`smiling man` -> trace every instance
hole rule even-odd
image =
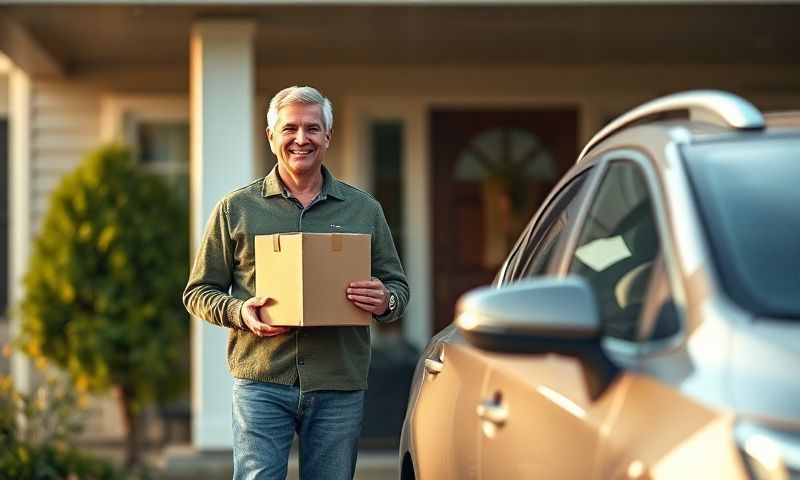
[[[184,294],[184,303],[191,314],[217,325],[229,328],[227,363],[233,377],[234,480],[286,478],[288,457],[294,434],[299,438],[300,474],[302,480],[353,479],[370,356],[369,327],[359,326],[289,328],[269,325],[259,317],[258,307],[266,304],[269,297],[255,297],[255,235],[300,231],[322,233],[335,231],[371,234],[372,278],[351,283],[344,294],[355,306],[371,313],[377,321],[386,322],[400,318],[409,300],[409,288],[381,207],[372,196],[335,178],[322,164],[331,141],[333,118],[331,102],[311,86],[284,88],[271,99],[267,116],[267,138],[278,163],[267,176],[226,195],[216,206],[209,221]]]

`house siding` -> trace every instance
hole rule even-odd
[[[49,196],[64,175],[76,168],[86,153],[100,144],[100,129],[101,94],[81,85],[35,81],[32,86],[31,96],[30,181],[31,221],[32,237],[38,232],[49,201]],[[90,397],[82,441],[90,442],[122,439],[121,422],[113,396]]]
[[[70,85],[41,82],[35,82],[32,90],[31,135],[31,217],[33,231],[36,232],[47,207],[49,196],[64,174],[75,168],[87,152],[97,146],[100,140],[99,116],[100,112],[100,94],[88,89]]]

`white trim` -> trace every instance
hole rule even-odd
[[[404,196],[404,205],[407,253],[411,282],[417,282],[412,291],[419,304],[411,303],[407,317],[414,315],[423,320],[417,324],[405,322],[404,330],[407,338],[421,350],[427,343],[433,330],[433,298],[432,268],[433,234],[431,230],[432,216],[430,208],[432,201],[429,149],[430,142],[427,109],[422,105],[417,105],[413,110],[411,120],[404,130],[403,160]]]
[[[32,87],[30,77],[20,69],[14,68],[10,74],[9,159],[9,251],[9,305],[16,305],[23,297],[24,291],[22,281],[29,257],[32,234],[31,225],[31,145]],[[12,375],[17,390],[26,393],[31,391],[32,383],[30,361],[24,354],[15,351],[11,360]],[[15,338],[20,330],[19,316],[11,316],[10,337]]]
[[[193,413],[192,418],[192,429],[193,445],[197,448],[204,451],[227,450],[231,449],[232,445],[232,424],[229,415],[224,415],[219,418],[213,418],[202,421],[201,416]],[[228,377],[228,385],[217,385],[217,387],[226,391],[232,391],[232,380]]]
[[[100,119],[100,137],[103,142],[125,141],[124,120],[126,114],[134,114],[138,119],[153,121],[181,121],[189,123],[189,101],[187,95],[108,95],[101,98]]]
[[[192,446],[200,450],[230,449],[233,443],[230,402],[233,382],[231,377],[225,370],[224,363],[225,349],[219,350],[220,344],[224,346],[227,332],[193,317],[191,330],[192,352],[191,418],[192,424]],[[203,394],[203,383],[212,383],[211,388],[221,393],[225,400],[221,406],[218,398],[210,398]],[[195,371],[198,367],[198,359],[207,358],[221,368],[206,368]]]
[[[255,79],[253,38],[255,34],[255,22],[236,20],[208,21],[196,22],[192,28],[190,43],[190,153],[191,198],[190,202],[191,254],[197,252],[206,222],[218,201],[231,191],[250,182],[254,171],[255,131],[251,128],[241,128],[241,121],[251,122],[255,117],[254,107]],[[192,325],[192,407],[193,417],[192,444],[199,449],[215,449],[232,445],[233,439],[231,427],[231,379],[225,367],[226,338],[227,331],[195,318]]]

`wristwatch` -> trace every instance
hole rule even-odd
[[[388,302],[388,312],[392,312],[396,309],[397,305],[397,299],[396,295],[392,292],[390,292]]]

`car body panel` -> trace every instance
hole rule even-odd
[[[796,321],[758,319],[745,325],[736,326],[732,334],[732,351],[730,357],[730,387],[733,405],[740,414],[780,428],[800,431],[800,382],[796,381],[798,372],[796,368],[800,367],[800,324]]]
[[[417,457],[423,457],[427,460],[419,464],[419,478],[450,478],[467,479],[478,478],[478,463],[464,462],[464,458],[478,459],[479,438],[478,425],[474,420],[475,414],[474,408],[480,401],[488,368],[484,353],[461,343],[443,343],[440,351],[434,358],[443,364],[440,373],[424,372],[420,392],[414,406],[413,429],[413,440]]]
[[[598,428],[606,414],[605,403],[592,403],[582,379],[582,367],[576,358],[557,355],[518,355],[494,354],[491,358],[491,369],[483,401],[499,403],[508,411],[508,419],[504,425],[498,426],[484,420],[476,419],[481,425],[481,479],[549,478],[584,479],[591,477],[598,448]],[[498,462],[494,459],[506,457],[514,461]],[[537,412],[536,416],[528,415],[531,411]]]
[[[619,399],[603,428],[605,442],[602,460],[599,465],[595,479],[649,478],[656,479],[693,478],[747,479],[731,435],[732,417],[730,413],[705,406],[662,383],[644,375],[627,372],[618,379]]]

